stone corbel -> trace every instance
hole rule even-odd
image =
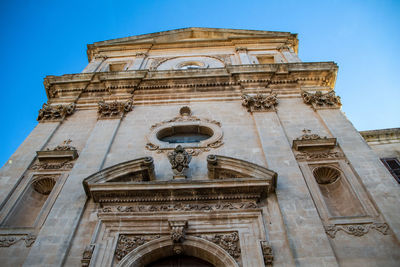
[[[89,266],[93,253],[95,246],[94,244],[87,245],[82,255],[82,259],[81,261],[82,267],[86,267]]]
[[[268,95],[266,94],[261,94],[253,95],[243,94],[242,97],[242,105],[247,108],[248,113],[249,112],[258,112],[275,111],[275,107],[276,107],[278,103],[277,98],[277,94],[273,93],[272,93]]]
[[[320,91],[316,91],[315,93],[311,93],[304,91],[300,92],[304,102],[304,103],[312,106],[314,110],[323,109],[335,108],[336,109],[341,107],[341,100],[339,96],[336,96],[334,91],[326,92],[328,93],[323,93]]]
[[[174,244],[174,245],[173,249],[175,254],[181,254],[183,251],[182,243],[183,243],[185,239],[186,231],[188,224],[187,220],[179,220],[177,221],[168,221],[169,225],[171,229],[171,238]]]

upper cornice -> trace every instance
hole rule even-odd
[[[118,72],[105,72],[70,74],[59,76],[47,76],[44,82],[48,98],[53,103],[69,102],[78,98],[85,99],[86,103],[98,101],[98,97],[115,97],[119,99],[130,98],[134,92],[135,100],[148,99],[150,94],[152,99],[162,98],[175,99],[180,99],[182,94],[186,95],[195,94],[205,97],[218,94],[227,95],[240,98],[240,90],[256,90],[260,89],[275,90],[275,92],[288,94],[290,90],[296,92],[301,89],[333,90],[338,67],[334,62],[314,62],[312,63],[292,63],[270,64],[238,65],[232,65],[222,68],[154,71],[148,70],[137,70]]]
[[[372,130],[364,131],[360,131],[360,133],[365,140],[369,143],[392,142],[400,142],[400,128],[391,128],[387,129]]]
[[[257,44],[268,43],[273,45],[278,49],[283,46],[291,47],[297,54],[298,48],[298,43],[297,34],[286,32],[265,31],[255,30],[222,29],[212,28],[200,28],[193,27],[147,34],[96,42],[88,45],[87,53],[89,61],[94,57],[102,52],[113,51],[125,51],[131,49],[156,49],[179,48],[189,48],[208,46],[221,46],[247,44]]]

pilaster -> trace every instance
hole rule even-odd
[[[87,200],[82,184],[83,179],[101,169],[105,158],[113,141],[115,134],[119,127],[122,119],[111,119],[107,120],[98,120],[87,142],[71,172],[50,213],[38,236],[38,237],[25,261],[24,266],[61,266],[69,250],[74,233],[77,228]]]

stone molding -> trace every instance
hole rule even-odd
[[[400,128],[391,128],[387,129],[372,130],[366,131],[360,131],[361,136],[370,144],[391,143],[396,143],[400,142]]]
[[[37,119],[39,122],[50,121],[61,121],[66,117],[73,114],[75,110],[76,105],[73,103],[66,105],[51,105],[44,103],[42,107],[39,111],[39,115],[38,115]]]
[[[335,92],[333,90],[324,94],[322,91],[316,91],[315,93],[311,93],[304,91],[300,92],[303,99],[304,103],[312,106],[314,110],[320,109],[335,108],[340,108],[342,104],[339,96],[336,96]]]
[[[161,237],[160,235],[134,235],[120,234],[118,238],[117,245],[115,252],[115,256],[118,261],[119,261],[123,258],[129,253],[138,247],[152,240],[153,240],[157,239]]]
[[[26,247],[31,247],[34,242],[35,242],[36,238],[36,236],[32,234],[27,234],[23,235],[1,235],[0,238],[0,247],[9,247],[22,240],[24,241]]]
[[[272,247],[268,241],[260,241],[265,266],[271,266],[273,265],[273,261],[274,259]]]
[[[272,93],[268,95],[266,94],[257,94],[252,96],[247,94],[243,94],[242,97],[242,105],[246,107],[248,112],[254,112],[271,111],[275,111],[275,107],[278,103],[277,98],[277,94],[273,93]]]
[[[336,138],[334,138],[322,137],[317,134],[312,134],[310,129],[302,129],[303,135],[293,140],[292,147],[293,148],[298,151],[302,150],[311,149],[327,149],[334,148],[337,144]]]
[[[337,232],[342,231],[346,233],[347,234],[355,236],[360,237],[366,234],[372,229],[374,229],[384,235],[387,235],[391,232],[387,223],[373,223],[367,224],[363,223],[359,223],[357,224],[333,225],[329,225],[325,226],[325,230],[329,237],[334,238],[335,238]]]
[[[115,119],[122,118],[126,113],[130,112],[133,108],[133,101],[130,99],[124,102],[114,100],[113,102],[106,102],[102,100],[98,102],[98,119]]]

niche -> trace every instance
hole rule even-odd
[[[24,191],[22,195],[12,209],[2,224],[3,227],[34,227],[38,219],[40,213],[46,202],[56,183],[56,178],[52,176],[41,176],[37,178],[32,180],[29,184]]]

